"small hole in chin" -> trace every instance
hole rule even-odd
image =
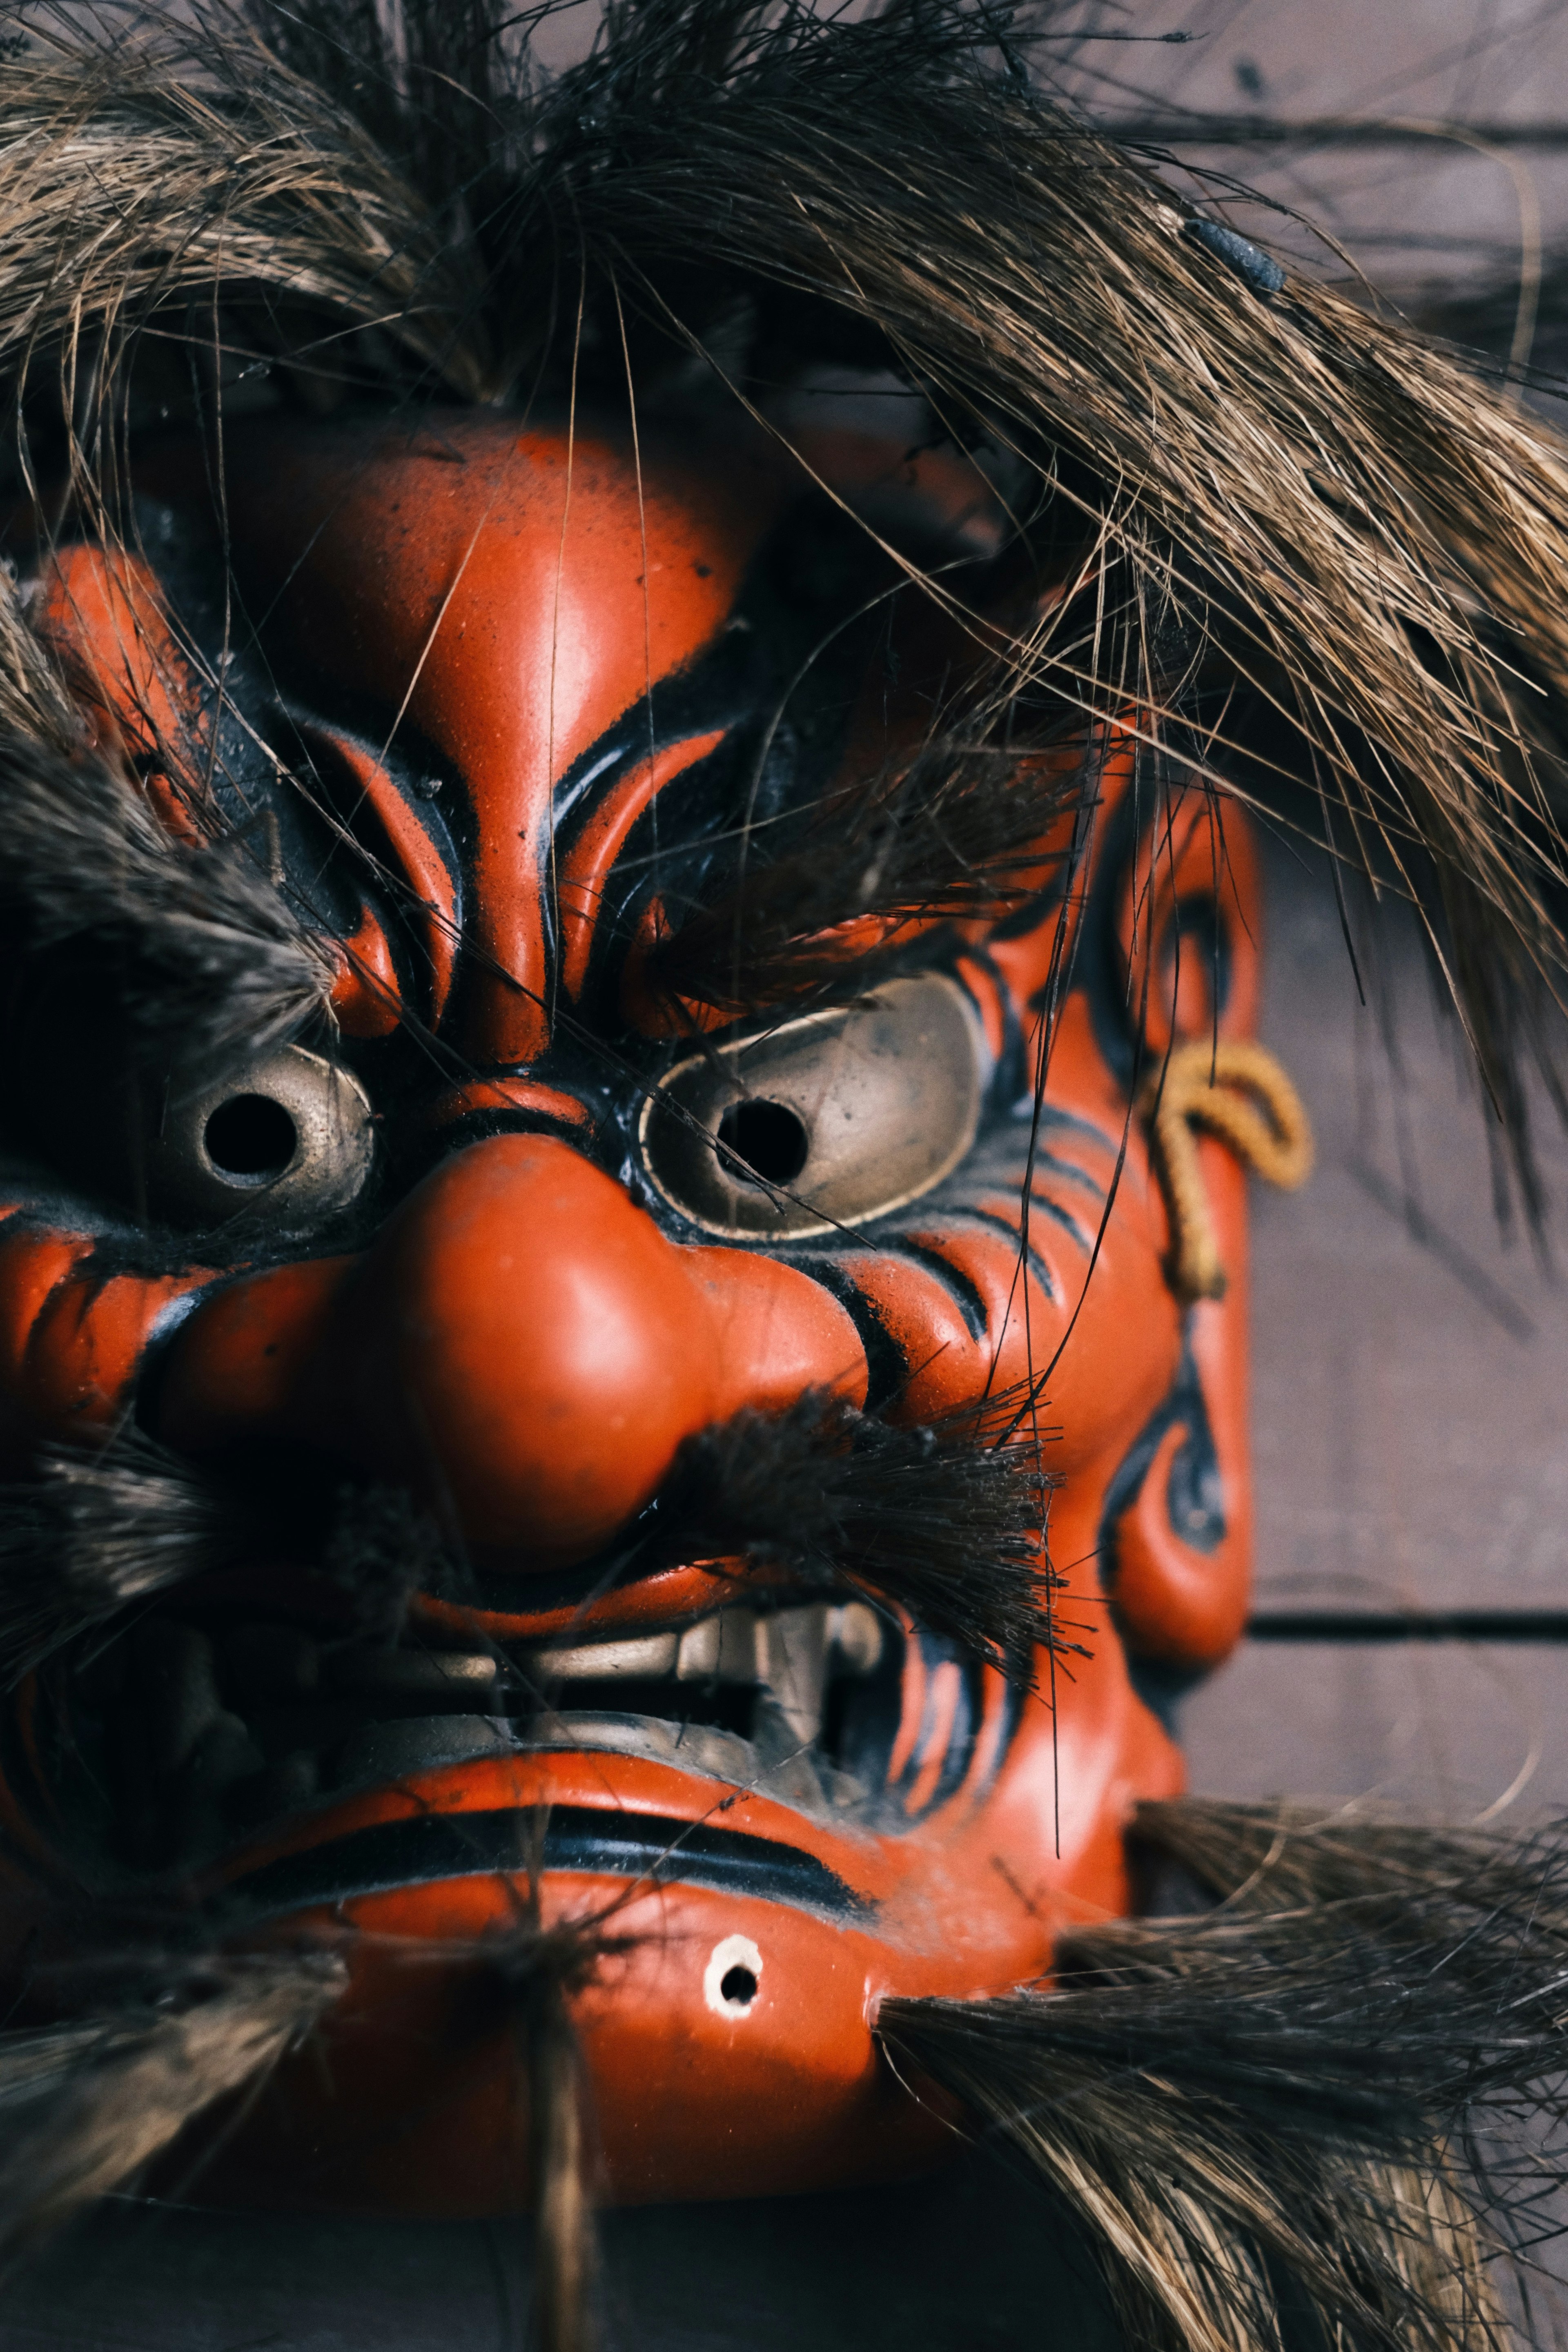
[[[737,1965],[730,1968],[722,1977],[720,1987],[721,1998],[732,2006],[749,2007],[755,1999],[758,1991],[758,1980],[754,1973],[747,1967]]]
[[[240,1183],[261,1184],[280,1178],[294,1158],[299,1134],[289,1111],[269,1096],[242,1092],[223,1104],[209,1117],[203,1135],[206,1152],[217,1174]]]
[[[717,1133],[720,1143],[750,1171],[765,1182],[783,1185],[792,1182],[802,1172],[809,1153],[810,1140],[805,1123],[795,1111],[782,1104],[761,1097],[749,1097],[725,1110]],[[731,1167],[732,1175],[745,1172]]]

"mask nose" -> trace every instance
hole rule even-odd
[[[746,1406],[782,1411],[807,1387],[823,1383],[861,1402],[867,1382],[864,1352],[848,1314],[806,1273],[745,1250],[675,1244],[620,1186],[558,1139],[514,1135],[471,1147],[437,1169],[395,1213],[366,1255],[277,1268],[228,1286],[198,1307],[174,1343],[159,1395],[159,1434],[179,1450],[199,1454],[259,1439],[301,1442],[416,1493],[520,1570],[558,1568],[591,1557],[654,1497],[684,1439]]]

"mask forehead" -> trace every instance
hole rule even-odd
[[[654,688],[692,662],[727,623],[742,574],[780,502],[778,486],[756,461],[719,452],[705,464],[658,435],[637,446],[587,430],[519,431],[510,420],[457,417],[414,435],[239,436],[231,454],[226,494],[237,576],[268,643],[291,673],[353,698],[389,745],[402,727],[461,779],[473,811],[476,843],[468,946],[478,974],[459,1045],[482,1066],[529,1062],[547,1045],[545,899],[553,884],[552,798],[562,780],[623,719],[630,741]]]

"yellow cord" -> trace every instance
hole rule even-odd
[[[1196,1042],[1176,1048],[1145,1084],[1139,1105],[1150,1126],[1151,1156],[1166,1198],[1172,1231],[1171,1285],[1184,1301],[1224,1297],[1227,1279],[1219,1254],[1193,1130],[1209,1131],[1267,1181],[1283,1189],[1293,1190],[1306,1181],[1313,1163],[1313,1139],[1307,1114],[1295,1087],[1276,1058],[1257,1042]]]

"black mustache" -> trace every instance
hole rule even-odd
[[[464,1584],[437,1525],[403,1488],[301,1478],[290,1507],[279,1498],[286,1481],[216,1474],[129,1429],[99,1452],[53,1445],[39,1449],[34,1477],[0,1486],[0,1682],[12,1685],[64,1645],[196,1578],[282,1556],[326,1577],[346,1594],[353,1637],[381,1645],[395,1641],[408,1601],[416,1591],[447,1597]]]
[[[1043,1468],[1030,1433],[1030,1395],[1008,1390],[932,1423],[904,1428],[858,1412],[826,1390],[814,1388],[779,1415],[746,1411],[686,1442],[656,1513],[669,1528],[656,1539],[673,1555],[735,1557],[824,1592],[853,1588],[875,1601],[904,1605],[919,1622],[1016,1679],[1029,1679],[1037,1647],[1087,1654],[1065,1639],[1051,1605],[1062,1580],[1046,1559],[1047,1495],[1058,1482]]]
[[[1069,1649],[1051,1606],[1060,1581],[1045,1559],[1046,1507],[1054,1482],[1027,1435],[1028,1400],[1002,1393],[937,1423],[900,1429],[813,1389],[780,1415],[747,1411],[687,1441],[660,1495],[605,1575],[616,1579],[678,1558],[721,1557],[782,1572],[815,1591],[852,1590],[905,1608],[930,1628],[1017,1678],[1027,1679],[1037,1646]],[[353,1637],[381,1645],[394,1640],[416,1592],[477,1604],[476,1582],[445,1533],[402,1487],[300,1478],[289,1501],[289,1480],[216,1473],[128,1430],[98,1453],[58,1446],[40,1449],[32,1478],[0,1486],[0,1678],[12,1685],[67,1643],[201,1576],[282,1556],[331,1580],[350,1602]]]

